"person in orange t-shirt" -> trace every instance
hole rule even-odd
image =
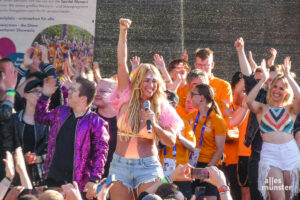
[[[208,76],[209,80],[209,85],[213,88],[214,92],[215,99],[218,104],[218,101],[222,101],[226,106],[228,109],[232,103],[232,92],[230,84],[226,81],[219,78],[213,76],[212,70],[213,70],[215,64],[213,60],[213,54],[214,52],[208,48],[203,48],[205,49],[198,49],[196,52],[196,56],[194,64],[195,69],[200,69],[206,72]],[[224,108],[220,108],[223,115],[225,116],[229,116],[229,113],[224,112]]]
[[[160,157],[162,164],[164,172],[169,168],[174,168],[180,164],[183,165],[189,163],[189,153],[195,148],[196,144],[196,139],[193,131],[188,121],[184,121],[184,127],[185,127],[182,131],[182,133],[177,134],[176,144],[172,147],[168,147],[164,146],[164,147],[160,153]],[[192,189],[191,182],[189,181],[177,181],[173,183],[176,184],[179,188],[179,189],[187,199],[190,199],[192,195]],[[175,165],[174,166],[170,166],[170,160],[174,160],[175,161]],[[172,171],[168,171],[166,172],[171,172]],[[164,175],[168,175],[168,173],[167,174]]]
[[[188,122],[184,120],[184,128],[181,133],[177,133],[176,144],[172,147],[168,147],[164,146],[159,152],[160,160],[162,164],[165,175],[168,175],[176,169],[174,168],[180,164],[183,165],[189,163],[189,153],[195,149],[196,143],[196,139],[193,131]],[[192,189],[190,181],[177,181],[173,183],[175,183],[187,199],[190,199],[192,195]],[[178,96],[175,92],[167,90],[166,93],[169,102],[175,109],[178,104],[179,100]],[[190,110],[186,111],[189,112]]]
[[[194,165],[199,168],[203,168],[209,166],[216,165],[223,155],[226,136],[226,128],[225,121],[222,117],[221,113],[214,99],[213,90],[209,85],[204,84],[200,84],[195,86],[190,90],[190,94],[193,104],[194,108],[198,110],[188,115],[186,119],[190,124],[193,128],[195,134],[196,140],[196,147],[190,157],[190,163]],[[208,183],[202,182],[201,184],[198,179],[193,185],[194,187],[199,186],[206,186],[205,197],[212,199],[217,199],[218,189],[214,186]]]
[[[250,147],[246,147],[244,143],[248,122],[250,112],[248,112],[244,120],[240,126],[239,127],[239,136],[238,155],[237,175],[237,181],[241,188],[241,192],[242,198],[246,200],[250,199],[250,190],[248,180],[248,164],[249,158],[251,154],[251,145]]]
[[[184,109],[183,107],[178,105],[176,109],[176,110],[178,114],[182,119],[186,118],[187,115],[192,112],[196,110],[193,106],[192,101],[189,95],[188,95],[186,99],[185,105]]]
[[[174,88],[170,88],[170,90],[176,91],[178,96],[179,96],[179,106],[183,107],[184,108],[187,95],[188,95],[188,87],[186,83],[186,79],[187,75],[190,71],[190,67],[188,63],[182,59],[174,59],[168,66],[168,71],[170,76],[172,80]]]
[[[234,104],[231,106],[233,113],[230,118],[230,120],[225,120],[228,122],[227,127],[231,129],[228,133],[228,140],[225,145],[224,154],[225,154],[224,165],[224,171],[226,176],[230,183],[231,189],[231,194],[234,199],[242,199],[241,188],[237,178],[238,172],[238,156],[239,142],[243,136],[239,135],[239,137],[230,137],[229,132],[234,130],[239,133],[239,127],[245,120],[248,110],[245,100],[246,100],[244,90],[245,90],[244,83],[241,72],[236,72],[232,78],[231,85],[234,92],[233,101],[234,99]]]

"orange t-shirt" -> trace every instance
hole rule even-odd
[[[177,94],[179,97],[179,101],[178,105],[183,106],[181,107],[185,108],[185,106],[186,98],[187,98],[189,91],[187,83],[186,85],[184,85],[181,89],[180,86],[177,90]]]
[[[250,112],[248,110],[248,112],[244,120],[240,125],[238,128],[239,128],[239,141],[238,152],[238,156],[250,156],[251,154],[251,145],[250,147],[246,147],[244,144],[244,141],[246,133],[248,122]]]
[[[214,112],[216,111],[211,111],[211,112],[207,119],[206,126],[203,136],[203,143],[201,147],[199,145],[201,134],[202,128],[205,121],[206,117],[202,117],[198,122],[195,132],[196,140],[196,148],[200,148],[200,154],[198,159],[198,163],[199,162],[209,163],[213,156],[216,151],[215,138],[215,136],[219,135],[220,136],[226,136],[226,127],[224,119],[219,115]],[[198,111],[195,111],[191,113],[185,118],[189,123],[192,128],[193,128]]]
[[[184,119],[188,114],[185,108],[180,105],[179,104],[176,108],[176,110],[181,119]]]
[[[238,147],[239,143],[238,140],[235,140],[231,141],[227,141],[225,142],[224,151],[224,159],[223,161],[226,165],[227,166],[230,164],[237,164],[238,162]],[[231,129],[230,124],[229,126],[230,120],[227,116],[225,119],[227,130]]]
[[[214,92],[215,98],[214,98],[220,109],[222,113],[223,111],[225,107],[224,107],[220,105],[220,101],[222,101],[228,109],[232,102],[232,94],[231,85],[226,81],[219,78],[217,78],[212,75],[212,77],[209,81],[209,85],[213,88]]]
[[[184,146],[177,138],[176,143],[176,157],[174,158],[172,154],[173,148],[174,147],[166,147],[166,155],[164,155],[164,151],[162,148],[160,155],[161,162],[163,161],[163,157],[164,158],[176,159],[176,166],[179,164],[184,165],[188,163],[189,163],[189,154],[190,150],[184,147]],[[188,140],[194,143],[196,143],[196,139],[191,126],[190,126],[188,121],[184,121],[184,128],[182,132],[182,136]]]

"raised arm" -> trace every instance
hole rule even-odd
[[[13,158],[10,152],[8,151],[6,151],[6,159],[2,160],[5,162],[5,175],[6,175],[4,179],[3,178],[0,184],[0,199],[3,199],[4,195],[5,197],[6,192],[8,189],[13,179],[15,174],[14,163]]]
[[[131,60],[130,58],[131,68],[131,73],[133,73],[136,68],[140,65],[140,57],[136,56],[134,56],[134,58],[133,56]]]
[[[249,63],[246,56],[244,48],[244,41],[241,37],[236,40],[234,45],[236,48],[238,54],[239,62],[242,74],[248,76],[250,76],[252,73],[252,71]]]
[[[120,21],[120,29],[118,45],[117,53],[118,55],[118,88],[120,92],[127,88],[130,83],[130,79],[129,72],[127,64],[127,32],[131,24],[131,20],[121,18]]]
[[[247,97],[246,102],[251,112],[255,113],[256,114],[260,115],[265,105],[256,101],[255,100],[258,93],[266,81],[268,80],[269,76],[269,75],[266,69],[266,63],[264,59],[261,64],[262,72],[263,72],[263,76],[262,78],[249,93]]]
[[[36,122],[49,126],[53,120],[55,116],[54,114],[55,110],[53,110],[49,111],[50,98],[55,92],[57,88],[55,78],[52,76],[45,78],[43,82],[43,87],[42,96],[38,99],[37,103],[34,117]]]
[[[25,187],[27,189],[31,189],[33,188],[28,174],[27,171],[23,154],[22,149],[21,147],[16,148],[16,149],[14,157],[15,161],[15,166],[16,170],[19,175],[21,181],[21,185]]]
[[[5,93],[4,100],[2,103],[2,105],[0,107],[0,120],[2,121],[9,120],[11,116],[13,107],[14,107],[15,93],[15,89],[14,91],[17,81],[17,72],[14,68],[13,66],[10,66],[5,68],[1,78],[0,83],[6,91]]]
[[[253,56],[251,51],[249,51],[249,63],[251,68],[254,73],[256,69],[258,67],[254,59],[253,60]]]
[[[155,54],[154,57],[154,61],[153,61],[155,66],[159,69],[161,73],[163,78],[165,81],[167,89],[171,86],[172,82],[172,80],[166,68],[166,67],[163,56],[158,55],[160,54]]]
[[[243,98],[242,103],[232,114],[230,118],[230,127],[239,126],[244,120],[246,116],[248,111],[248,107],[246,103],[246,96],[247,98],[246,94]]]
[[[292,89],[294,94],[294,99],[292,105],[291,104],[292,108],[290,109],[296,116],[300,111],[300,89],[297,83],[293,78],[290,72],[291,64],[290,57],[286,57],[284,60],[284,64],[282,66],[284,75],[288,81],[288,82]]]
[[[275,60],[277,55],[277,50],[273,48],[270,49],[271,56],[268,60],[267,63],[269,67],[273,65],[274,65]]]

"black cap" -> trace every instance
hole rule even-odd
[[[165,93],[167,94],[167,98],[170,103],[173,103],[177,105],[179,103],[179,99],[178,95],[174,92],[169,90],[166,90]]]
[[[38,87],[38,86],[42,87],[43,85],[43,81],[39,79],[35,80],[32,80],[27,83],[24,89],[24,93],[27,93],[34,88]]]
[[[237,83],[243,78],[243,76],[241,72],[236,72],[233,76],[231,82],[231,87],[234,88]]]

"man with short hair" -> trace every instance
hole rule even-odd
[[[187,83],[190,91],[194,86],[196,86],[198,84],[209,84],[209,80],[207,74],[203,70],[197,69],[192,70],[188,75],[187,78]]]
[[[109,137],[107,123],[96,114],[90,110],[90,106],[95,97],[96,91],[94,83],[81,77],[76,78],[76,79],[68,91],[68,106],[61,106],[49,111],[48,108],[50,102],[49,97],[56,91],[56,79],[51,76],[44,79],[42,96],[38,99],[35,115],[35,119],[38,123],[50,126],[50,130],[47,155],[45,165],[46,182],[49,187],[59,187],[66,183],[77,182],[81,192],[86,192],[86,197],[89,199],[96,197],[96,192],[97,184],[100,180],[104,171],[104,167],[106,160],[108,149],[108,143]]]
[[[109,171],[110,163],[112,160],[114,152],[116,147],[117,139],[117,122],[116,113],[112,105],[109,101],[109,96],[115,88],[117,86],[117,82],[111,79],[101,79],[99,83],[97,85],[97,93],[93,104],[98,107],[97,108],[95,112],[103,119],[108,123],[109,127],[109,133],[110,137],[109,144],[109,149],[106,163],[104,168],[105,170],[103,176],[103,177],[107,177]]]
[[[209,80],[209,85],[213,88],[215,97],[215,100],[220,108],[223,115],[227,116],[227,114],[223,112],[224,108],[220,106],[220,102],[224,103],[224,104],[228,109],[232,103],[232,92],[230,84],[226,81],[216,77],[215,78],[212,72],[214,68],[215,64],[213,58],[213,53],[214,53],[211,49],[207,48],[202,48],[204,49],[198,49],[196,52],[196,56],[194,64],[195,69],[200,69],[207,73]]]

